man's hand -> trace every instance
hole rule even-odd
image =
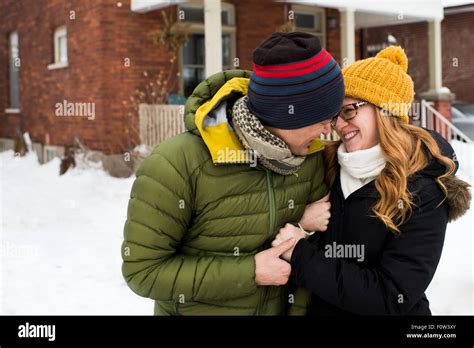
[[[294,238],[295,242],[294,245],[288,249],[281,255],[283,259],[289,262],[291,258],[292,253],[297,242],[301,239],[306,238],[306,233],[301,230],[300,228],[296,227],[292,224],[286,223],[279,231],[272,243],[272,247],[277,247],[289,240]]]
[[[255,255],[256,271],[256,277],[255,277],[257,285],[271,286],[270,285],[276,286],[285,285],[288,281],[291,271],[291,267],[289,263],[281,259],[280,256],[281,255],[294,246],[295,240],[293,239],[289,239],[279,245],[263,251]]]
[[[323,232],[327,230],[328,225],[331,214],[330,213],[331,204],[329,200],[329,194],[328,194],[319,200],[307,205],[305,209],[304,213],[300,221],[300,225],[306,230]]]

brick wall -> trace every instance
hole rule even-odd
[[[237,32],[236,42],[237,50],[237,56],[239,59],[241,69],[246,69],[251,70],[253,66],[252,59],[252,52],[263,40],[274,32],[288,20],[288,12],[291,8],[289,4],[277,3],[271,0],[233,0],[228,2],[232,3],[235,7],[235,12]]]
[[[442,23],[442,39],[443,61],[443,85],[449,88],[456,95],[456,99],[474,103],[474,60],[473,56],[474,46],[474,11],[472,12],[446,15]]]
[[[8,48],[8,33],[14,30],[19,31],[21,64],[20,77],[20,93],[21,115],[6,115],[4,110],[8,107],[8,49],[0,50],[1,79],[0,84],[0,137],[12,137],[22,119],[22,131],[28,131],[34,141],[44,143],[47,134],[51,144],[60,145],[72,144],[74,134],[79,135],[88,147],[109,153],[124,151],[137,142],[136,137],[128,131],[136,127],[136,115],[130,119],[127,115],[129,108],[122,103],[130,98],[135,89],[150,81],[142,75],[145,70],[152,76],[160,69],[170,69],[169,57],[147,37],[149,32],[162,26],[161,13],[157,11],[141,14],[131,13],[129,0],[123,1],[121,7],[117,7],[117,1],[73,0],[66,1],[4,0],[0,5],[2,16],[0,23],[0,47]],[[61,25],[67,25],[69,68],[48,70],[47,65],[53,62],[54,51],[53,40],[54,29]],[[71,102],[95,102],[95,120],[89,120],[85,117],[55,117],[55,104],[64,100]],[[124,67],[124,58],[130,58],[131,67]],[[75,11],[75,20],[70,19],[70,11]]]
[[[6,20],[0,23],[2,47],[8,48],[7,33],[14,30],[19,32],[21,65],[20,72],[20,104],[21,114],[5,116],[4,111],[8,104],[8,70],[4,68],[8,66],[7,50],[1,50],[2,54],[1,60],[2,72],[6,78],[0,87],[0,112],[2,119],[1,136],[11,137],[12,130],[23,120],[22,131],[28,131],[33,141],[44,142],[48,133],[51,143],[63,145],[71,143],[73,134],[77,133],[94,147],[100,147],[93,135],[96,129],[103,129],[105,121],[103,117],[104,106],[100,99],[103,77],[102,63],[100,59],[104,39],[99,28],[101,16],[101,4],[93,1],[70,2],[68,7],[58,0],[44,2],[29,0],[21,1],[7,0],[1,3],[1,12],[7,14]],[[56,103],[65,100],[76,102],[96,102],[96,121],[89,121],[84,118],[61,118],[54,115]],[[47,65],[53,63],[54,52],[53,39],[54,28],[66,24],[68,32],[69,68],[48,71]],[[69,20],[69,9],[74,9],[76,17],[75,21]]]
[[[176,92],[179,87],[179,79],[176,75],[177,71],[177,64],[172,65],[170,61],[171,55],[159,46],[155,45],[150,37],[150,32],[163,28],[162,10],[145,13],[135,13],[130,11],[130,0],[122,1],[123,6],[119,8],[113,5],[116,1],[112,1],[111,9],[104,8],[104,21],[101,28],[105,33],[106,40],[102,54],[104,62],[104,73],[107,78],[104,82],[103,99],[108,106],[107,115],[108,121],[104,132],[111,135],[104,140],[115,142],[115,148],[121,151],[137,144],[138,115],[133,110],[131,117],[127,115],[130,111],[130,98],[137,89],[143,90],[145,85],[156,79],[159,72],[163,71],[168,84],[168,92]],[[162,9],[172,18],[176,18],[177,11],[175,5]],[[130,59],[130,66],[125,68],[124,63],[125,58]],[[149,77],[143,76],[145,71]],[[163,84],[165,79],[161,79]]]

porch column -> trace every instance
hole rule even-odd
[[[355,60],[355,12],[353,9],[345,8],[340,10],[340,14],[341,40],[341,66],[344,67],[354,62]]]
[[[429,51],[428,57],[429,59],[429,89],[434,92],[438,92],[441,91],[442,83],[442,66],[441,33],[441,21],[437,19],[433,20],[430,20],[428,24],[428,29]]]
[[[205,69],[206,77],[222,71],[222,34],[221,11],[221,4],[220,0],[205,0],[204,5],[205,38]]]
[[[434,107],[447,119],[451,122],[451,103],[455,96],[447,87],[443,87],[442,82],[442,42],[441,19],[433,19],[428,22],[428,53],[429,75],[429,90],[420,94],[420,98],[425,99],[434,103]]]

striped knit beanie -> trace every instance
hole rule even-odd
[[[344,85],[340,67],[328,52],[321,46],[318,38],[308,33],[296,32],[286,33],[278,32],[273,34],[254,50],[253,55],[254,68],[250,80],[248,94],[248,109],[265,125],[283,129],[295,129],[305,127],[332,118],[340,109],[344,96]]]

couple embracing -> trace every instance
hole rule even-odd
[[[304,33],[273,33],[253,53],[254,71],[232,70],[213,75],[198,85],[187,101],[184,114],[187,131],[160,144],[137,171],[129,203],[122,248],[122,272],[130,288],[139,295],[155,300],[155,315],[431,315],[425,291],[434,275],[441,255],[447,223],[465,213],[470,203],[469,185],[454,176],[458,165],[453,149],[439,134],[410,124],[408,109],[414,98],[413,81],[407,73],[408,59],[400,47],[390,46],[372,58],[358,61],[342,69],[314,36]],[[338,141],[321,141],[320,136],[334,131],[341,137]]]

